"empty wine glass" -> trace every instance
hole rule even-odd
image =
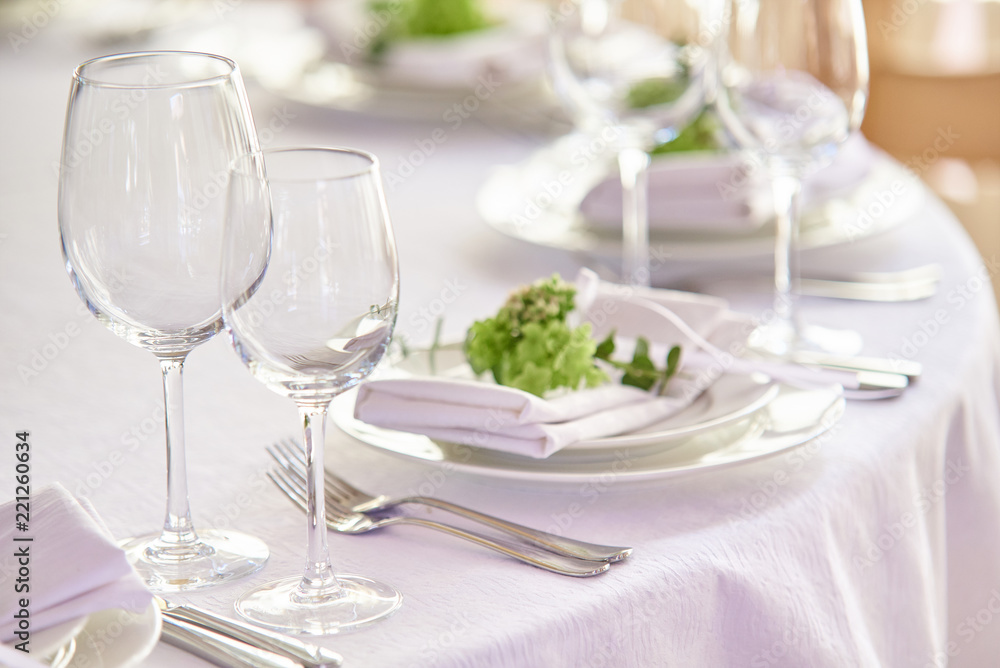
[[[650,285],[647,170],[650,163],[649,148],[672,139],[702,110],[704,102],[704,79],[710,54],[711,32],[705,28],[715,1],[683,0],[574,0],[559,4],[553,15],[549,41],[550,69],[554,87],[582,131],[612,138],[623,191],[623,280],[635,285]]]
[[[167,454],[167,510],[162,532],[125,541],[125,551],[152,590],[173,591],[213,585],[258,570],[268,558],[265,543],[235,531],[194,531],[188,502],[182,399],[182,369],[188,353],[221,330],[218,282],[225,214],[225,181],[231,160],[259,147],[240,73],[233,61],[214,55],[180,52],[147,52],[103,57],[83,63],[75,70],[67,111],[59,187],[59,222],[65,266],[78,293],[98,320],[127,341],[151,351],[160,361],[163,381]]]
[[[402,602],[397,590],[360,575],[334,575],[327,548],[323,486],[325,420],[331,399],[362,381],[384,355],[395,324],[398,295],[397,258],[377,164],[372,156],[352,149],[280,149],[249,155],[235,163],[230,182],[228,224],[222,274],[224,320],[234,348],[251,373],[273,391],[293,399],[298,406],[307,460],[307,561],[304,575],[269,583],[242,596],[235,607],[241,615],[255,623],[293,633],[325,635],[365,624],[392,613]]]
[[[868,91],[868,63],[864,20],[861,0],[727,0],[728,31],[719,41],[717,109],[722,123],[736,146],[750,153],[754,161],[765,165],[771,178],[775,211],[775,318],[756,330],[750,345],[781,356],[798,347],[815,347],[847,354],[859,352],[861,338],[855,333],[798,326],[793,300],[793,286],[798,274],[795,250],[799,223],[799,201],[802,177],[831,162],[839,147],[862,122]]]

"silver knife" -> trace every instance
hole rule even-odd
[[[883,373],[899,374],[907,376],[911,381],[922,375],[922,365],[916,361],[901,359],[891,359],[868,357],[842,356],[810,351],[801,351],[793,353],[792,359],[799,364],[860,371],[867,371]]]
[[[165,614],[163,618],[162,636],[165,641],[224,668],[304,668],[303,664],[297,662],[285,656],[252,646],[235,639],[208,630],[200,626],[177,619]]]
[[[173,604],[159,597],[155,598],[165,617],[169,617],[193,624],[275,653],[285,655],[301,663],[308,668],[318,668],[322,666],[340,666],[343,661],[341,655],[325,648],[283,634],[246,624],[214,614],[191,605]]]

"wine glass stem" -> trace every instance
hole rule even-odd
[[[319,404],[299,404],[299,414],[303,429],[303,441],[305,445],[307,501],[307,562],[304,576],[294,597],[300,602],[307,603],[337,595],[340,589],[330,561],[325,520],[324,463],[325,425],[329,402]]]
[[[192,522],[188,496],[186,466],[183,399],[182,383],[183,379],[183,366],[187,353],[179,357],[164,357],[160,359],[163,384],[167,457],[167,511],[163,529],[159,541],[163,548],[183,548],[192,546],[199,541]]]
[[[798,257],[799,205],[801,182],[797,177],[780,175],[772,178],[772,189],[776,216],[775,223],[775,271],[774,278],[775,288],[774,309],[777,319],[791,332],[797,332],[794,302],[794,286],[799,276]]]
[[[650,283],[648,206],[648,169],[650,162],[649,154],[643,148],[627,147],[619,151],[618,159],[623,199],[623,269],[625,282],[633,286],[648,287]]]

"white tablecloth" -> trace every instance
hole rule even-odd
[[[591,540],[635,546],[634,556],[597,579],[558,577],[420,528],[401,527],[359,537],[329,535],[336,566],[390,582],[404,592],[405,604],[392,618],[363,630],[322,641],[344,654],[348,666],[791,666],[941,666],[984,667],[1000,662],[1000,330],[984,266],[957,221],[931,197],[910,223],[892,233],[813,256],[835,264],[840,256],[871,270],[940,261],[945,275],[934,299],[897,305],[810,299],[802,307],[813,323],[852,326],[863,334],[870,355],[913,357],[925,365],[924,377],[900,399],[852,404],[829,438],[767,461],[638,489],[612,483],[605,489],[528,490],[412,464],[359,444],[330,428],[328,463],[367,488],[387,492],[427,492],[481,507],[520,522]],[[165,491],[160,380],[154,356],[119,339],[87,313],[70,286],[61,260],[56,221],[56,172],[70,73],[77,62],[102,50],[64,40],[54,31],[0,56],[0,314],[0,425],[8,443],[0,467],[0,494],[13,497],[14,432],[31,431],[33,485],[56,481],[92,501],[117,537],[153,529],[161,523]],[[446,336],[458,337],[471,320],[496,310],[510,287],[556,271],[573,276],[580,259],[507,239],[489,229],[476,214],[473,197],[494,164],[517,162],[541,141],[470,116],[457,129],[440,122],[392,122],[296,106],[252,89],[257,127],[271,129],[270,145],[341,144],[370,149],[390,172],[439,126],[447,138],[411,175],[387,193],[400,251],[403,287],[398,330],[417,342],[428,340],[437,314],[444,314]],[[190,495],[197,527],[230,526],[267,539],[273,555],[263,572],[227,586],[175,598],[228,614],[237,595],[250,586],[299,571],[303,561],[304,519],[265,479],[267,443],[297,434],[294,406],[252,379],[221,337],[194,351],[185,369]],[[160,644],[143,666],[204,665],[175,648]],[[755,313],[768,306],[765,295],[732,295],[736,306]],[[10,556],[0,557],[0,588],[11,595]]]

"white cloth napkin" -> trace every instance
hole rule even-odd
[[[23,533],[15,529],[15,501],[0,505],[0,543],[10,552],[26,546],[29,553],[28,573],[30,592],[13,593],[14,576],[7,579],[9,589],[0,600],[0,641],[7,643],[20,640],[14,635],[18,629],[13,616],[18,610],[20,597],[29,599],[30,627],[32,633],[97,611],[119,608],[137,612],[146,609],[153,597],[128,562],[124,552],[117,546],[93,509],[86,500],[78,502],[59,483],[34,491],[30,501],[29,531]],[[18,573],[19,564],[12,562],[12,573]],[[13,539],[31,537],[30,542]]]
[[[465,89],[478,96],[480,102],[492,95],[496,86],[544,76],[547,15],[543,3],[515,2],[491,8],[495,25],[471,32],[437,37],[402,39],[392,42],[369,73],[377,74],[380,83],[410,88],[445,89]],[[330,55],[353,66],[365,65],[368,49],[375,33],[392,14],[389,9],[372,14],[367,0],[321,0],[312,9],[313,20],[330,36]]]
[[[374,380],[359,386],[354,417],[375,426],[420,434],[436,439],[541,459],[578,442],[626,433],[661,422],[687,407],[724,373],[749,374],[762,371],[774,378],[801,387],[821,387],[856,384],[856,376],[850,372],[820,371],[791,364],[744,360],[729,353],[745,343],[753,324],[730,311],[725,299],[670,290],[632,288],[600,281],[593,271],[582,269],[577,279],[576,307],[581,320],[591,323],[595,338],[601,339],[613,330],[625,340],[642,336],[650,340],[653,357],[662,359],[670,345],[682,346],[682,370],[690,364],[691,373],[675,375],[663,397],[631,387],[614,384],[541,398],[526,392],[485,381],[423,377]]]
[[[773,215],[772,199],[764,167],[742,160],[738,155],[676,154],[666,157],[654,159],[649,171],[649,215],[651,228],[727,231],[748,231],[759,227]],[[805,209],[860,185],[869,172],[874,158],[873,149],[861,133],[855,133],[840,149],[831,164],[806,177],[803,183],[802,204]],[[617,178],[608,178],[597,185],[585,196],[580,206],[582,214],[592,224],[611,227],[620,226],[622,213],[621,185]]]
[[[374,380],[360,386],[355,406],[355,417],[372,425],[423,434],[432,438],[541,459],[577,442],[630,432],[666,419],[689,405],[708,386],[694,378],[672,378],[667,395],[662,397],[631,387],[614,384],[541,398],[521,390],[473,380],[422,378]],[[694,346],[690,333],[698,337],[724,332],[726,340],[745,335],[727,321],[728,304],[720,298],[666,290],[642,291],[656,299],[659,304],[680,315],[690,330],[665,327],[661,317],[646,321],[646,311],[629,305],[634,295],[618,286],[600,281],[593,272],[583,271],[577,281],[577,307],[599,336],[614,328],[624,338],[657,333],[652,342],[660,349],[675,344]],[[643,327],[647,321],[656,329]]]
[[[610,385],[568,393],[550,399],[538,397],[518,389],[469,380],[413,378],[372,381],[360,386],[355,407],[355,417],[376,426],[417,433],[441,440],[502,451],[534,458],[544,458],[573,443],[628,432],[665,419],[687,406],[697,395],[672,384],[670,396],[660,397],[633,387]]]

